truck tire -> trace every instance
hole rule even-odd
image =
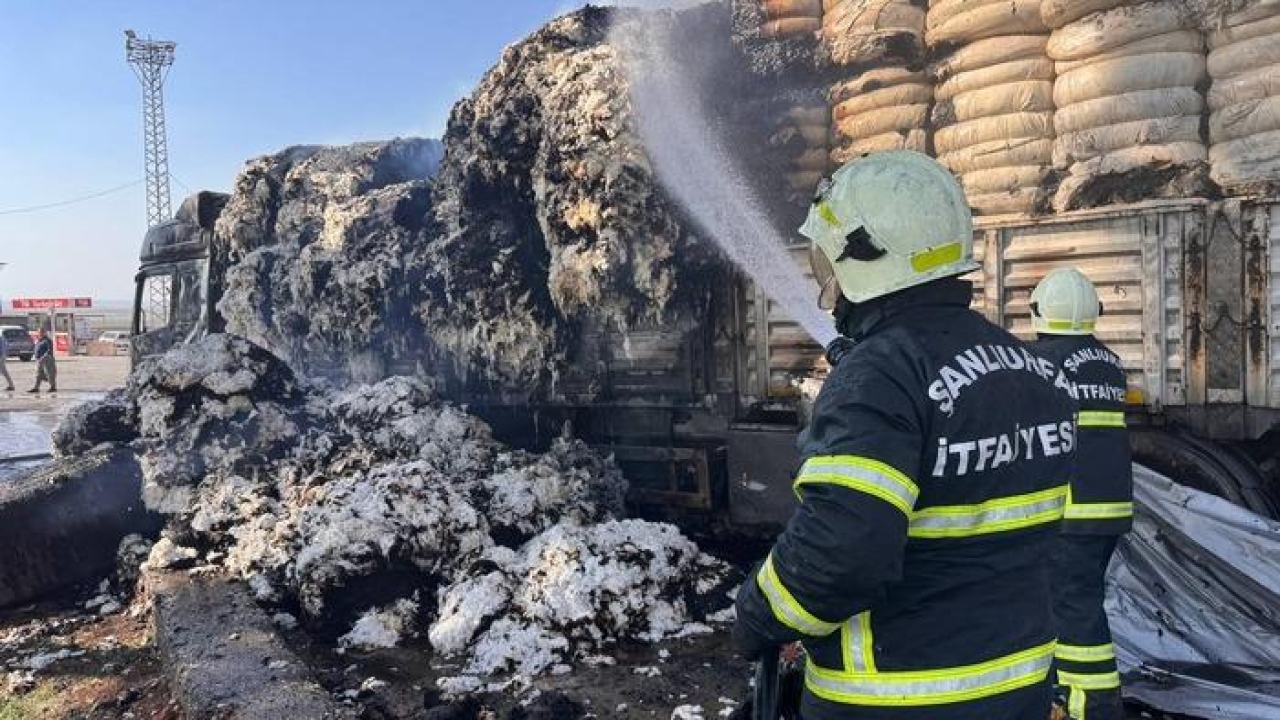
[[[1204,55],[1205,51],[1204,34],[1198,31],[1190,30],[1180,30],[1173,32],[1146,38],[1100,54],[1079,60],[1064,60],[1055,62],[1055,72],[1060,75],[1085,66],[1123,58],[1162,52],[1186,52]]]
[[[1058,167],[1087,160],[1126,148],[1150,145],[1164,145],[1174,143],[1194,143],[1200,141],[1200,117],[1196,115],[1149,119],[1104,126],[1079,132],[1061,135],[1055,140],[1054,161]]]
[[[1041,18],[1050,29],[1057,29],[1091,14],[1141,2],[1141,0],[1044,0],[1041,4]]]
[[[852,97],[836,105],[833,110],[833,118],[838,121],[847,117],[891,107],[931,103],[933,99],[933,89],[930,85],[912,83],[883,88]]]
[[[1002,167],[965,173],[960,176],[960,181],[967,195],[982,195],[996,193],[1006,193],[1025,188],[1034,188],[1040,186],[1048,169],[1045,165],[1032,165],[1026,166]]]
[[[1132,6],[1124,6],[1090,16],[1080,21],[1068,24],[1054,31],[1047,44],[1046,53],[1055,60],[1083,60],[1147,38],[1193,27],[1190,20],[1177,3],[1156,1]]]
[[[959,95],[1013,82],[1042,81],[1052,81],[1055,76],[1054,62],[1046,57],[1012,61],[957,74],[938,85],[933,94],[939,100],[949,100]]]
[[[1040,0],[1004,0],[964,11],[942,24],[926,31],[926,42],[931,47],[948,43],[970,43],[978,40],[1002,36],[1040,33],[1049,31],[1041,20],[1039,9]]]
[[[1185,87],[1138,91],[1090,100],[1061,107],[1054,115],[1055,133],[1063,135],[1105,126],[1153,118],[1198,115],[1204,110],[1204,99],[1194,87]]]
[[[973,71],[999,64],[1021,60],[1038,59],[1047,57],[1045,50],[1049,37],[1045,35],[1019,35],[984,39],[963,46],[947,57],[934,64],[934,71],[938,78],[947,79],[961,73]]]
[[[1021,138],[1036,137],[1051,138],[1053,134],[1052,123],[1053,114],[1049,112],[1038,113],[1014,113],[964,122],[949,127],[938,129],[935,134],[935,148],[939,154],[953,153],[978,144],[1006,138]]]
[[[22,362],[31,362],[33,355],[31,354],[19,354],[19,360]]]
[[[1211,114],[1209,121],[1210,140],[1215,144],[1280,130],[1280,95],[1269,98],[1232,105]]]
[[[1125,58],[1089,65],[1059,76],[1055,82],[1054,95],[1055,105],[1060,108],[1090,100],[1144,90],[1196,86],[1206,78],[1205,56],[1193,53],[1153,53],[1147,55]]]
[[[1048,81],[1030,81],[1003,84],[958,95],[951,101],[956,119],[961,122],[970,120],[1007,114],[1049,111],[1053,111],[1053,83]]]
[[[884,67],[865,72],[853,79],[837,83],[831,88],[830,101],[834,105],[866,93],[903,84],[929,84],[929,79],[923,72],[909,70],[903,67]]]
[[[1210,76],[1215,79],[1228,79],[1256,69],[1260,67],[1280,64],[1280,34],[1263,36],[1217,48],[1209,53],[1207,65]]]
[[[939,155],[938,161],[953,172],[961,174],[1002,167],[1026,165],[1046,166],[1052,161],[1053,140],[1048,138],[1022,138],[1020,139],[1000,139],[972,145],[956,152]]]
[[[926,104],[914,104],[865,112],[855,116],[847,117],[836,122],[837,133],[843,137],[855,140],[859,140],[894,131],[924,128],[929,115],[930,106]]]
[[[1210,111],[1217,111],[1229,106],[1252,101],[1260,100],[1280,95],[1280,64],[1261,67],[1226,79],[1215,79],[1210,86],[1207,97],[1207,103]]]

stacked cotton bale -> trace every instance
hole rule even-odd
[[[1053,64],[1046,54],[1048,31],[1041,18],[1040,0],[935,0],[929,4],[927,42],[943,56],[932,68],[936,79],[933,145],[939,160],[960,178],[972,209],[978,214],[1028,213],[1040,210],[1045,200],[1044,184],[1050,169],[1053,144]]]
[[[830,62],[844,78],[834,84],[829,96],[833,129],[831,159],[837,165],[868,153],[885,150],[908,149],[925,152],[928,145],[926,130],[933,97],[932,83],[923,71],[925,13],[919,5],[909,0],[825,0],[822,39],[825,54]]]
[[[822,0],[762,0],[762,22],[759,33],[765,38],[783,38],[795,36],[812,35],[821,28],[823,12]]]
[[[1055,124],[1054,164],[1068,173],[1054,197],[1054,208],[1061,211],[1118,201],[1134,201],[1151,197],[1192,194],[1202,190],[1207,149],[1200,133],[1204,99],[1199,88],[1207,78],[1203,36],[1182,3],[1164,1],[1140,3],[1094,0],[1084,3],[1047,0],[1044,15],[1049,24],[1057,24],[1046,48],[1058,74],[1054,86]],[[1086,8],[1096,12],[1079,15]]]
[[[1212,82],[1208,94],[1211,177],[1229,194],[1269,193],[1280,187],[1280,2],[1260,2],[1249,10],[1226,17],[1218,30],[1209,34],[1208,71]]]
[[[770,145],[788,158],[784,171],[784,181],[789,194],[795,199],[800,199],[806,205],[828,170],[829,158],[830,112],[824,102],[797,105],[786,111],[780,119],[777,129],[770,139]]]
[[[835,143],[830,159],[838,165],[871,152],[906,149],[924,152],[928,149],[926,130],[934,89],[924,71],[896,67],[886,67],[866,71],[849,80],[837,83],[831,92],[833,126]]]
[[[907,0],[822,0],[821,39],[827,54],[833,63],[842,66],[867,66],[873,63],[912,62],[923,56],[925,12],[922,2]]]

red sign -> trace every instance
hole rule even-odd
[[[20,299],[14,298],[12,302],[13,310],[34,310],[76,308],[92,308],[92,298],[24,298]]]

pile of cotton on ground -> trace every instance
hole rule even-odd
[[[170,516],[168,531],[151,556],[152,565],[215,565],[247,580],[261,601],[302,614],[312,628],[355,646],[394,645],[404,634],[426,631],[439,653],[467,655],[467,672],[485,675],[509,670],[529,675],[598,651],[619,639],[658,639],[688,630],[698,613],[728,603],[722,591],[728,570],[669,525],[619,519],[625,484],[613,464],[576,441],[558,441],[544,455],[512,450],[493,440],[487,425],[437,397],[419,380],[399,377],[338,390],[318,390],[299,381],[283,362],[238,336],[216,335],[146,363],[130,380],[128,416],[136,424],[147,505]],[[67,442],[95,444],[102,438],[84,436]]]

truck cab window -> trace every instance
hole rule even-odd
[[[173,281],[173,276],[168,274],[148,276],[142,290],[141,303],[140,328],[141,332],[152,332],[166,327],[170,324],[171,316]]]

